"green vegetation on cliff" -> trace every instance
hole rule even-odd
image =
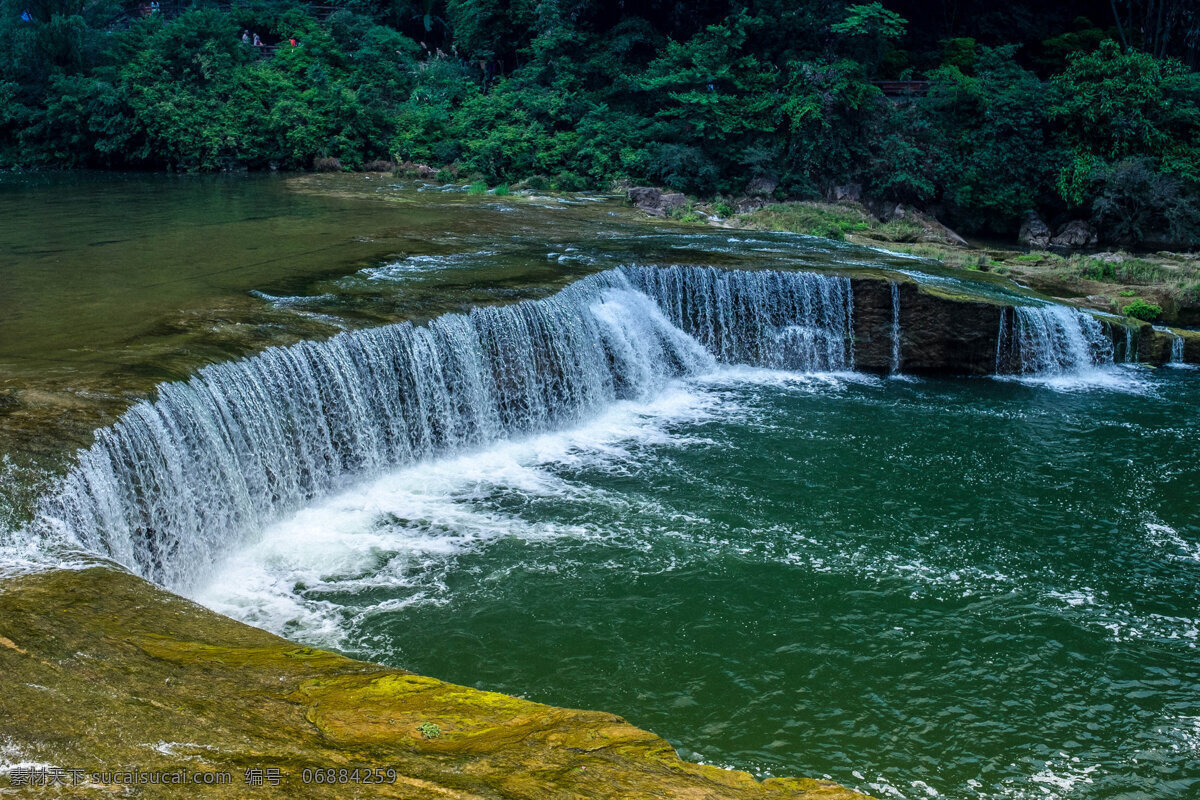
[[[720,2],[648,3],[463,0],[339,0],[334,7],[263,0],[149,4],[128,0],[1,0],[0,5],[0,165],[215,170],[225,168],[360,168],[374,162],[422,162],[448,168],[439,177],[499,184],[520,181],[567,190],[605,186],[616,180],[657,183],[701,195],[755,193],[808,200],[850,183],[872,198],[918,204],[965,231],[1013,234],[1026,213],[1089,218],[1113,241],[1195,243],[1200,235],[1200,74],[1200,14],[1181,0],[1166,0],[1146,19],[1145,2],[1080,0],[1054,5],[1017,1],[998,11],[989,3]]]

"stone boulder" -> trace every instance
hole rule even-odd
[[[1050,245],[1052,237],[1052,232],[1048,225],[1034,212],[1030,212],[1022,223],[1018,235],[1018,241],[1022,244],[1035,249],[1044,249]]]
[[[746,196],[737,199],[734,204],[735,211],[740,214],[753,212],[766,207],[767,203],[763,198]]]
[[[775,178],[767,176],[759,176],[751,180],[746,187],[746,193],[752,196],[768,196],[774,193],[778,186],[778,182]]]
[[[652,187],[633,187],[627,190],[626,200],[648,215],[656,217],[665,217],[669,212],[686,204],[686,196],[681,193],[664,192],[660,189]]]
[[[1096,229],[1084,220],[1072,220],[1061,227],[1056,235],[1052,238],[1050,243],[1055,246],[1076,249],[1094,247],[1098,241],[1098,235]]]
[[[878,218],[885,222],[900,221],[905,220],[919,225],[922,231],[917,240],[925,242],[933,242],[966,248],[970,247],[969,243],[961,236],[930,214],[924,213],[903,204],[898,203],[881,208],[883,215]]]
[[[827,193],[828,201],[834,203],[861,203],[863,195],[861,184],[855,183],[850,183],[831,187]]]
[[[397,172],[406,175],[410,175],[425,180],[432,180],[437,176],[438,170],[428,165],[409,161],[405,161],[396,168]]]

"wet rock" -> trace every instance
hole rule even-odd
[[[1184,339],[1183,348],[1183,361],[1190,364],[1200,364],[1200,332],[1184,330],[1176,330],[1175,332],[1181,335]]]
[[[1049,246],[1052,238],[1052,232],[1048,225],[1034,212],[1030,212],[1022,223],[1018,235],[1018,242],[1033,249],[1043,249]]]
[[[859,203],[862,199],[862,188],[861,184],[855,183],[833,186],[827,193],[828,200],[833,203]]]
[[[48,763],[91,773],[116,771],[229,773],[227,784],[157,785],[130,797],[408,798],[598,798],[662,797],[862,800],[863,796],[826,781],[787,778],[756,781],[750,774],[683,762],[665,741],[608,713],[558,708],[460,686],[301,646],[209,611],[128,574],[100,567],[10,578],[0,584],[0,697],[4,698],[3,744],[6,761]],[[382,770],[383,783],[304,780],[305,770],[342,770]],[[248,769],[280,770],[280,782],[247,786]],[[119,792],[80,790],[55,796],[112,797]]]
[[[686,196],[681,193],[670,193],[654,187],[632,187],[625,192],[627,200],[648,215],[656,217],[665,217],[669,212],[686,204]]]
[[[753,196],[768,196],[773,194],[776,190],[778,186],[778,180],[770,176],[761,176],[753,178],[747,185],[746,194]]]
[[[952,294],[908,281],[900,281],[901,362],[906,373],[927,374],[988,375],[994,372],[1002,304]],[[890,281],[876,278],[857,278],[852,281],[854,299],[855,367],[864,371],[886,373],[891,367],[893,339],[893,307]]]
[[[1077,249],[1094,247],[1098,240],[1098,235],[1094,227],[1082,220],[1072,220],[1061,227],[1050,243],[1055,246]]]

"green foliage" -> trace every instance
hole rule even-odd
[[[467,192],[468,195],[483,195],[488,193],[487,184],[482,181],[477,181],[469,185]]]
[[[206,171],[239,167],[301,169],[334,163],[351,170],[381,160],[431,164],[445,183],[467,174],[497,188],[515,183],[567,191],[611,186],[615,182],[654,183],[700,196],[738,197],[755,181],[758,192],[780,199],[819,199],[833,187],[857,182],[867,198],[931,207],[962,231],[1012,235],[1026,213],[1089,215],[1106,238],[1129,242],[1200,242],[1200,77],[1179,61],[1118,47],[1086,18],[1040,28],[1031,48],[982,46],[1018,29],[1016,11],[998,10],[987,22],[956,27],[957,39],[930,29],[931,14],[910,3],[911,23],[881,3],[764,0],[749,4],[622,4],[452,0],[430,4],[349,0],[323,20],[305,6],[257,0],[223,11],[207,2],[161,15],[129,16],[119,0],[38,0],[31,20],[21,20],[24,2],[0,0],[0,167],[40,165]],[[884,97],[872,76],[928,78],[930,91],[905,98]],[[823,235],[845,235],[841,224],[814,218],[790,221]],[[271,50],[247,47],[239,37],[247,27],[278,46]],[[919,237],[901,224],[887,235]]]
[[[1121,314],[1145,321],[1153,321],[1157,319],[1161,316],[1163,310],[1161,306],[1147,302],[1139,298],[1121,308]]]
[[[848,8],[846,19],[831,26],[833,33],[854,36],[878,36],[884,38],[899,38],[905,33],[906,19],[887,9],[878,1],[863,5],[855,5]]]
[[[1077,54],[1070,59],[1066,71],[1051,81],[1053,103],[1049,114],[1061,127],[1066,142],[1073,150],[1111,161],[1142,155],[1162,157],[1183,143],[1195,147],[1200,140],[1200,78],[1175,59],[1159,59],[1134,50],[1123,52],[1115,42],[1107,40],[1094,52]]]
[[[509,186],[507,183],[496,186],[492,191],[492,193],[497,196],[507,196],[511,194]]]
[[[441,728],[435,723],[428,721],[420,723],[417,727],[417,730],[424,738],[429,739],[439,738],[442,734]]]
[[[965,74],[973,74],[979,57],[976,40],[968,37],[948,39],[943,45],[942,65],[946,67],[953,67]]]

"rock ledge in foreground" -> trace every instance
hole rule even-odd
[[[559,708],[459,686],[301,646],[216,614],[126,573],[98,567],[12,578],[0,584],[0,692],[4,710],[0,754],[0,795],[35,797],[237,797],[558,798],[800,798],[804,800],[863,800],[864,796],[828,782],[803,779],[755,780],[750,774],[683,762],[665,741],[610,714]],[[96,772],[133,771],[229,772],[230,785],[75,786],[11,788],[14,764],[25,763]],[[370,786],[303,783],[304,769],[395,769],[396,782]],[[247,786],[246,771],[276,769],[288,776],[280,785]]]

